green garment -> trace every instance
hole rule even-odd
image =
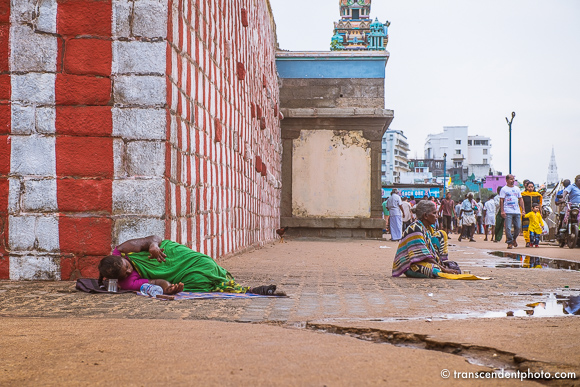
[[[204,254],[196,252],[185,246],[169,240],[163,240],[160,245],[166,255],[166,262],[159,262],[155,259],[149,259],[149,252],[131,253],[127,256],[141,277],[148,279],[163,279],[175,284],[183,282],[185,292],[217,292],[246,293],[250,288],[238,285],[228,271],[220,266],[210,257]]]
[[[382,204],[383,209],[383,213],[385,216],[389,216],[390,214],[389,210],[387,206],[387,201],[384,201]]]

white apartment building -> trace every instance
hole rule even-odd
[[[491,164],[491,138],[477,135],[473,136],[468,136],[468,126],[445,126],[442,133],[428,135],[425,145],[424,152],[425,159],[442,159],[446,153],[446,159],[450,175],[459,174],[464,182],[470,174],[474,174],[477,181],[490,174]]]
[[[408,153],[410,149],[408,143],[407,138],[403,133],[403,131],[393,130],[387,130],[383,136],[382,141],[381,170],[381,181],[386,184],[400,183],[401,172],[409,172],[410,170],[408,163]]]

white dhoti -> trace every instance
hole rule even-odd
[[[391,215],[390,218],[390,223],[391,239],[396,240],[400,240],[402,237],[402,216],[400,215]]]

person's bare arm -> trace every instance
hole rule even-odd
[[[155,259],[159,262],[164,262],[166,257],[163,251],[159,246],[163,239],[157,236],[153,235],[144,238],[140,238],[129,240],[123,243],[117,247],[118,251],[125,254],[133,252],[140,252],[147,251],[150,253],[149,258],[151,259]]]
[[[506,216],[506,214],[504,208],[504,198],[500,198],[500,212],[502,217],[505,218]]]
[[[525,209],[524,202],[522,197],[520,197],[519,200],[519,204],[520,210],[522,214],[525,214]]]
[[[149,283],[160,286],[163,290],[163,293],[166,294],[172,295],[180,292],[183,291],[184,285],[183,283],[173,284],[165,280],[161,279],[150,279]]]

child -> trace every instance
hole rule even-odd
[[[540,204],[532,204],[532,211],[526,214],[524,217],[529,220],[529,229],[530,243],[530,247],[539,247],[539,237],[542,233],[544,224],[540,211]]]

